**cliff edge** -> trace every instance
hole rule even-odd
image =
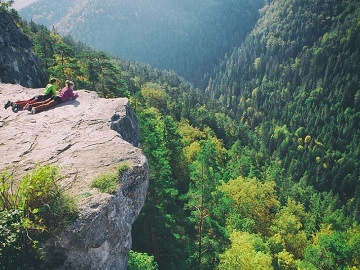
[[[12,112],[10,108],[5,111],[3,104],[8,100],[21,100],[42,93],[43,89],[35,89],[25,88],[19,85],[0,84],[0,151],[2,155],[0,162],[0,171],[7,170],[20,177],[24,175],[38,163],[43,165],[48,164],[59,167],[61,172],[64,177],[61,184],[72,195],[76,197],[80,213],[78,219],[72,224],[63,230],[59,238],[48,243],[46,249],[46,260],[50,267],[53,257],[62,258],[62,263],[58,269],[126,269],[128,254],[131,247],[131,227],[138,215],[144,203],[149,180],[149,170],[146,158],[139,147],[139,133],[136,116],[126,98],[107,99],[99,98],[96,93],[84,90],[75,91],[79,94],[78,99],[72,100],[43,112],[33,115],[27,111]],[[130,167],[121,178],[121,185],[114,195],[103,193],[96,189],[90,187],[92,180],[97,176],[112,170],[125,161]]]

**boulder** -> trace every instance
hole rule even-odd
[[[94,92],[83,90],[76,91],[79,97],[34,115],[27,111],[12,112],[11,108],[4,109],[3,104],[8,100],[14,101],[28,98],[42,93],[44,89],[32,89],[10,84],[0,84],[0,151],[2,155],[0,162],[0,171],[10,171],[16,179],[22,177],[38,164],[58,166],[64,178],[60,184],[70,194],[76,197],[79,210],[79,217],[75,222],[62,230],[59,237],[48,242],[45,248],[46,254],[45,258],[49,268],[53,267],[52,262],[61,258],[59,269],[126,269],[128,254],[131,247],[131,228],[144,203],[149,182],[149,168],[146,158],[139,147],[140,136],[136,116],[127,98],[103,99]],[[113,170],[125,162],[130,166],[120,180],[121,185],[115,194],[111,195],[90,187],[91,183],[96,176]]]

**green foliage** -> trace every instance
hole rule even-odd
[[[0,238],[1,242],[0,251],[0,269],[4,270],[11,269],[41,269],[41,259],[42,255],[41,250],[38,245],[39,234],[41,234],[43,227],[35,224],[29,219],[24,216],[25,212],[18,209],[9,210],[5,209],[0,211]]]
[[[15,182],[9,174],[5,172],[1,175],[0,190],[0,236],[1,240],[0,253],[1,269],[38,269],[42,267],[41,264],[42,255],[41,246],[42,241],[48,237],[55,235],[58,229],[65,226],[74,220],[77,216],[77,209],[74,199],[68,196],[61,188],[58,182],[61,178],[56,167],[38,165],[31,174],[27,174],[21,181]]]
[[[359,162],[358,153],[359,137],[359,120],[358,83],[358,67],[351,63],[360,59],[359,44],[360,40],[359,13],[360,7],[358,1],[335,1],[323,0],[314,2],[297,0],[283,1],[275,0],[261,10],[262,16],[257,25],[241,47],[234,50],[231,56],[223,61],[216,74],[210,81],[207,90],[211,96],[219,100],[222,106],[228,108],[231,116],[254,130],[261,128],[262,132],[261,142],[273,157],[281,159],[286,170],[297,182],[302,176],[307,175],[308,184],[313,185],[316,190],[325,191],[335,190],[340,194],[343,203],[352,198],[358,188]],[[307,144],[297,144],[295,140],[304,138],[309,135],[312,140]],[[301,129],[301,134],[296,134]],[[280,24],[278,18],[282,18]]]
[[[295,259],[299,259],[303,258],[304,250],[308,244],[308,236],[304,229],[305,225],[308,215],[305,211],[303,205],[297,203],[289,199],[286,205],[282,207],[275,217],[273,224],[271,228],[274,234],[274,237],[284,244],[283,249],[289,253],[292,254]]]
[[[194,259],[193,263],[199,269],[205,269],[214,268],[218,262],[218,255],[223,249],[223,245],[227,242],[223,239],[224,235],[224,223],[223,216],[218,214],[216,203],[217,199],[216,188],[220,183],[224,157],[225,153],[221,143],[215,138],[211,137],[206,140],[200,140],[200,148],[195,160],[190,165],[190,173],[191,181],[189,186],[189,190],[185,197],[187,200],[185,207],[190,213],[189,219],[195,230],[194,239],[197,239],[194,254]]]
[[[360,231],[358,225],[355,226],[347,231],[334,231],[328,228],[323,228],[319,233],[314,236],[314,242],[306,248],[305,260],[313,264],[318,268],[337,269],[355,269],[360,266],[359,253],[358,249],[360,242]]]
[[[126,171],[130,169],[130,165],[126,162],[123,162],[119,164],[117,168],[117,170],[119,174],[119,175],[123,175]]]
[[[122,74],[116,63],[117,62],[104,52],[84,51],[81,57],[82,63],[84,64],[82,67],[88,85],[90,89],[98,92],[103,97],[109,98],[114,97],[129,97],[129,91]]]
[[[260,178],[262,177],[261,173],[259,169],[264,165],[264,157],[262,153],[257,151],[253,148],[249,146],[245,146],[238,140],[233,144],[231,148],[228,152],[229,160],[227,164],[227,168],[228,178],[233,179],[237,178],[239,176],[248,177],[253,178],[251,177],[256,177]]]
[[[25,22],[21,22],[21,26],[32,38],[34,42],[34,50],[37,55],[43,59],[44,68],[50,77],[58,78],[59,81],[64,83],[66,79],[71,79],[78,87],[96,91],[103,97],[111,98],[114,97],[129,97],[130,93],[124,75],[118,66],[117,61],[104,52],[99,52],[92,50],[87,46],[80,43],[76,43],[71,37],[61,37],[60,35],[49,30],[43,25],[40,26],[33,23],[28,24]]]
[[[150,184],[145,205],[133,227],[133,249],[140,253],[129,256],[137,267],[147,261],[153,268],[155,259],[161,269],[226,269],[257,266],[267,269],[359,269],[359,228],[356,222],[360,219],[359,154],[360,95],[358,89],[360,10],[358,0],[335,1],[331,0],[309,1],[291,0],[287,1],[273,0],[259,11],[262,16],[256,27],[241,46],[233,51],[214,72],[205,91],[197,89],[171,71],[160,70],[145,64],[115,59],[103,52],[96,52],[69,37],[61,37],[34,23],[22,24],[33,37],[36,53],[43,58],[48,74],[62,79],[72,78],[79,87],[96,91],[103,97],[131,96],[130,101],[138,116],[141,135],[141,144],[150,166]],[[5,241],[15,248],[29,239],[18,237],[17,230],[29,225],[22,210],[2,212]],[[113,174],[103,178],[104,190],[111,186],[106,179],[115,178]],[[84,192],[83,197],[92,195]]]
[[[187,244],[188,238],[186,231],[186,220],[183,218],[185,215],[182,209],[183,205],[179,197],[182,184],[182,175],[181,171],[172,173],[172,168],[182,168],[182,164],[180,142],[180,137],[176,129],[173,121],[171,117],[163,117],[157,109],[153,108],[139,109],[139,124],[141,135],[141,143],[144,153],[148,160],[150,167],[150,184],[147,195],[147,199],[139,217],[134,224],[133,230],[139,232],[134,234],[133,239],[133,249],[139,251],[154,255],[160,268],[167,269],[185,268],[186,258],[188,250]]]
[[[259,236],[245,232],[239,232],[235,231],[230,235],[231,243],[231,247],[224,252],[224,253],[220,255],[220,261],[219,265],[216,269],[227,269],[225,270],[240,269],[248,270],[257,269],[273,269],[272,264],[272,259],[268,249],[265,244]]]
[[[275,211],[280,205],[275,192],[274,183],[269,181],[262,183],[258,180],[254,178],[247,179],[249,178],[238,177],[238,178],[223,184],[218,189],[223,192],[223,196],[227,196],[233,202],[228,206],[227,215],[227,226],[232,229],[251,232],[252,233],[260,233],[263,235],[269,235],[269,229],[273,221]]]
[[[14,2],[13,0],[8,0],[10,1],[0,1],[0,10],[8,10]]]
[[[142,269],[151,270],[157,270],[158,268],[157,264],[154,259],[154,256],[149,256],[148,254],[144,253],[135,252],[131,250],[129,254],[128,265],[128,270],[144,270]]]
[[[47,228],[54,226],[63,226],[62,221],[66,223],[68,219],[72,220],[77,214],[74,200],[70,197],[60,188],[59,181],[62,177],[58,172],[58,168],[49,166],[38,166],[32,174],[27,174],[21,182],[20,181],[18,192],[18,208],[22,210],[29,211],[34,214],[38,213],[40,219],[44,220],[44,223]]]
[[[114,172],[105,172],[96,177],[91,183],[90,187],[96,188],[100,190],[101,192],[105,193],[114,194],[119,188],[119,184],[120,186],[119,180],[124,172],[129,169],[129,165],[126,163],[122,163],[116,168],[118,169]]]

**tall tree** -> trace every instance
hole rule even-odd
[[[216,138],[210,137],[208,139],[200,141],[200,149],[194,162],[190,165],[191,173],[191,182],[189,187],[189,191],[187,195],[188,202],[186,206],[190,211],[190,220],[195,229],[196,247],[194,258],[198,269],[207,269],[215,267],[218,262],[218,255],[220,250],[222,250],[221,239],[224,235],[222,230],[224,225],[221,220],[218,220],[214,212],[216,205],[216,200],[214,196],[215,191],[221,180],[221,172],[223,167],[224,153],[220,142]]]
[[[185,242],[188,235],[181,224],[184,224],[184,216],[181,205],[178,198],[179,193],[176,180],[172,178],[171,166],[175,166],[176,156],[166,147],[173,144],[173,140],[177,135],[172,133],[171,125],[168,118],[165,122],[159,111],[153,108],[143,110],[139,116],[139,122],[141,133],[141,143],[151,169],[150,179],[150,183],[146,201],[143,209],[133,228],[134,241],[133,246],[134,250],[148,253],[154,256],[159,265],[159,269],[170,269],[185,268],[186,255],[187,249]]]

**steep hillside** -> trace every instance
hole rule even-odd
[[[144,62],[158,68],[175,70],[178,74],[198,85],[202,82],[205,74],[210,72],[227,53],[231,53],[232,49],[240,44],[245,36],[252,28],[258,17],[258,10],[263,4],[263,0],[250,1],[246,0],[237,1],[233,0],[165,1],[132,0],[120,1],[114,0],[108,1],[90,0],[82,1],[68,0],[59,2],[55,0],[40,0],[32,5],[21,10],[20,13],[24,19],[32,20],[50,27],[54,26],[57,31],[62,34],[70,34],[76,40],[87,43],[95,48],[114,54],[120,58]]]
[[[314,1],[292,0],[275,0],[261,10],[262,18],[242,47],[238,48],[220,67],[216,77],[211,80],[208,90],[214,99],[220,99],[221,106],[226,106],[234,117],[258,132],[270,155],[281,159],[288,171],[297,180],[303,178],[321,190],[333,190],[345,199],[360,193],[359,177],[360,173],[360,137],[359,126],[360,118],[360,2],[352,0],[341,1],[329,0]]]

